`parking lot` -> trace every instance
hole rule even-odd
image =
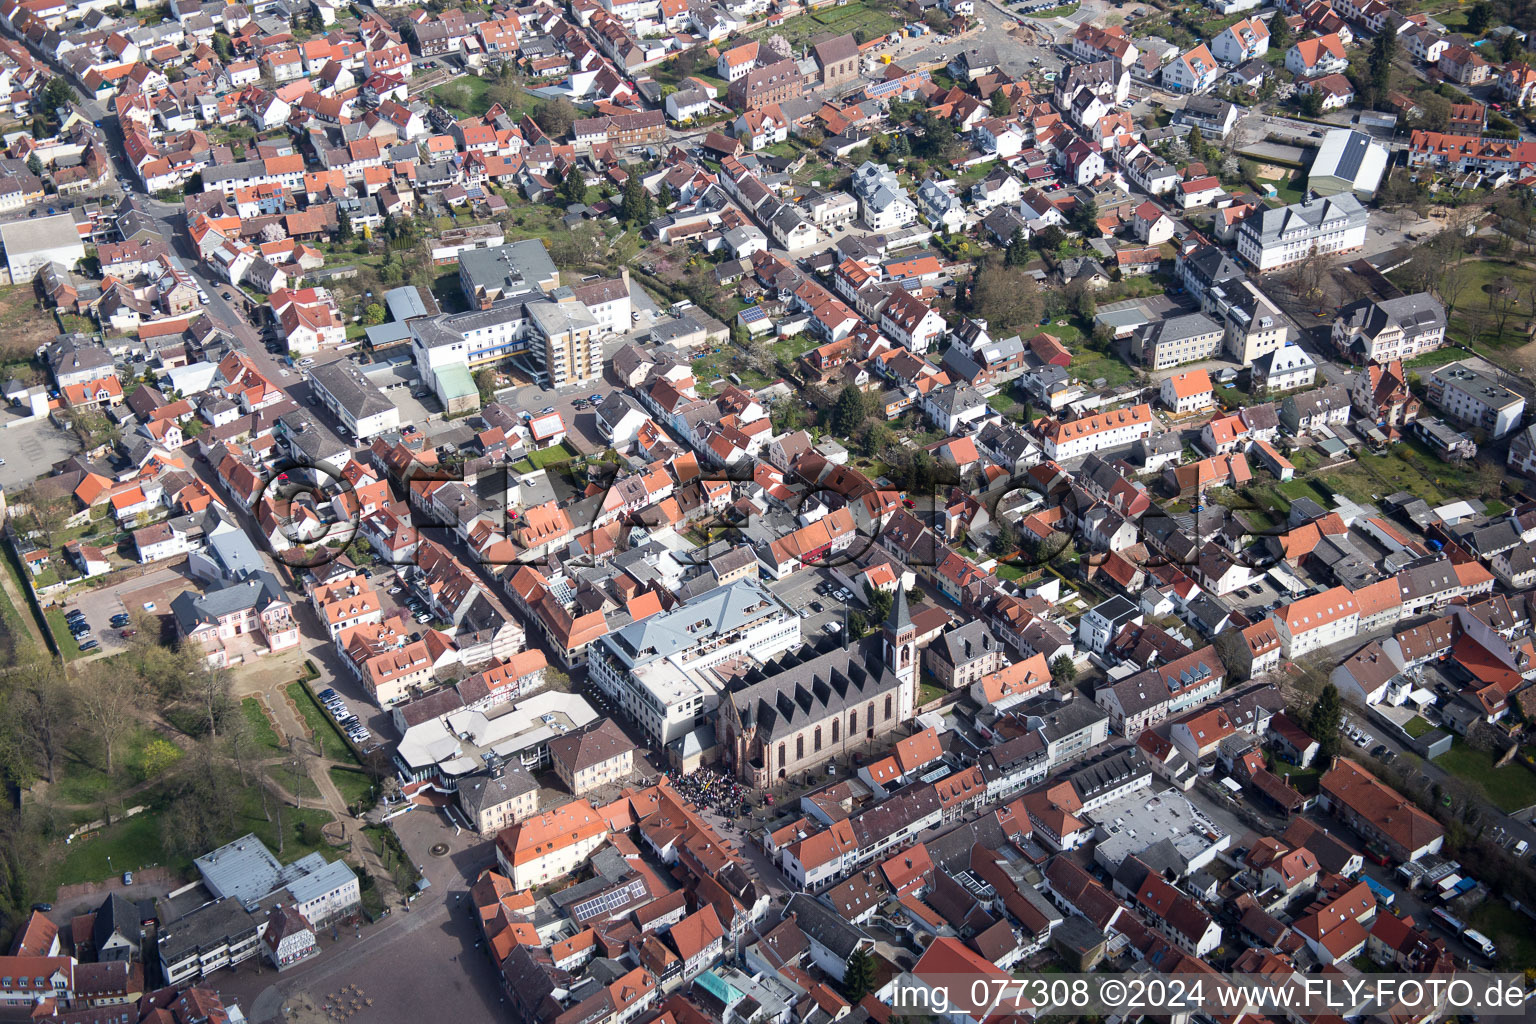
[[[45,417],[31,419],[21,424],[0,429],[0,451],[6,463],[0,467],[0,487],[12,495],[29,484],[39,475],[46,475],[50,467],[81,450],[81,444],[73,433],[59,428]],[[9,413],[0,426],[10,422]]]
[[[161,569],[126,581],[113,587],[83,590],[63,607],[67,613],[78,609],[83,613],[101,652],[114,653],[127,647],[128,640],[120,635],[129,624],[114,627],[109,624],[115,615],[128,614],[141,621],[147,619],[142,625],[158,629],[161,641],[174,634],[170,617],[170,602],[178,594],[196,585],[186,573],[186,561],[182,560],[173,567]],[[63,636],[57,638],[62,645],[71,644],[71,637]],[[154,609],[145,609],[145,603],[154,604]]]
[[[834,626],[838,632],[843,628],[845,612],[857,610],[868,614],[864,595],[850,593],[847,602],[831,589],[841,585],[836,583],[830,570],[823,568],[811,568],[795,572],[783,580],[768,583],[768,588],[790,608],[801,614],[801,635],[806,642],[814,642],[828,635],[828,626]]]

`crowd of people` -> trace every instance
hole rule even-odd
[[[702,768],[679,777],[674,782],[674,788],[694,805],[701,808],[711,808],[728,819],[739,818],[745,810],[749,796],[748,790],[728,774],[711,768]]]

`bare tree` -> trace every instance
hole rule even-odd
[[[203,667],[202,687],[210,737],[217,737],[219,723],[226,717],[230,702],[230,684],[227,674],[217,665],[208,661]]]
[[[1518,302],[1519,294],[1510,278],[1506,275],[1501,275],[1489,285],[1489,301],[1497,321],[1496,335],[1502,339],[1505,326],[1509,316]]]
[[[98,662],[77,678],[74,689],[81,713],[103,747],[106,773],[110,775],[114,771],[116,746],[134,726],[133,712],[141,695],[138,681],[134,675]]]
[[[17,496],[16,504],[24,506],[25,513],[18,517],[21,529],[27,533],[35,533],[41,536],[43,547],[54,548],[54,538],[74,512],[68,495],[48,494],[41,491],[34,485]]]
[[[1433,279],[1433,288],[1446,308],[1447,316],[1454,311],[1460,298],[1470,283],[1471,277],[1468,264],[1461,262],[1459,252],[1452,261],[1443,262],[1439,267],[1437,275]]]
[[[15,696],[25,734],[29,737],[42,767],[44,778],[51,783],[56,782],[56,768],[62,753],[63,741],[75,722],[76,708],[74,694],[65,679],[62,666],[52,659],[27,665],[19,675]]]

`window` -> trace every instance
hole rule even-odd
[[[804,758],[804,737],[802,735],[796,737],[797,762]]]
[[[831,728],[831,740],[834,745],[838,743],[840,738],[840,721],[834,718]]]
[[[892,695],[887,694],[885,698],[884,717],[888,722],[892,717],[893,711],[893,700]]]
[[[817,726],[814,731],[813,744],[813,752],[819,753],[822,747],[822,731],[820,726]]]
[[[778,749],[778,755],[779,767],[782,769],[786,767],[786,756],[787,752],[786,748],[786,744],[781,742]]]
[[[850,736],[856,735],[858,728],[858,711],[855,709],[850,712],[849,729]]]

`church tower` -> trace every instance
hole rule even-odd
[[[882,653],[884,662],[896,675],[901,682],[898,702],[900,721],[908,721],[915,715],[919,676],[915,625],[912,621],[905,589],[901,588],[899,576],[896,593],[888,616],[882,628]]]

